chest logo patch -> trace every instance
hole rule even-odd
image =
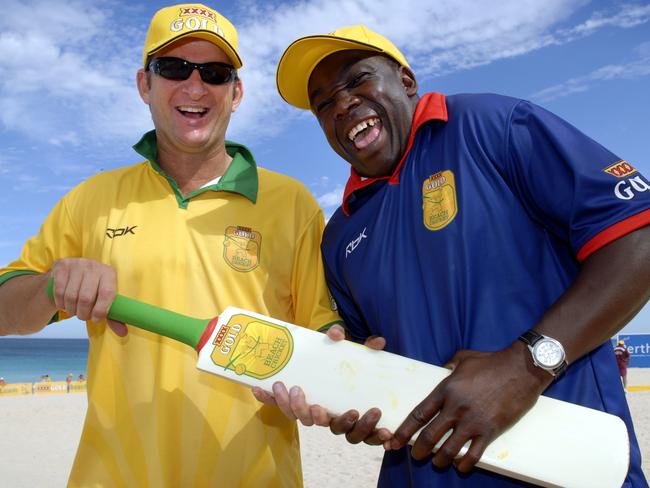
[[[441,229],[448,225],[455,217],[457,213],[456,185],[453,172],[449,170],[445,170],[434,174],[425,179],[422,186],[423,210],[423,222],[426,228],[432,231],[436,231]]]
[[[224,239],[224,247],[223,256],[228,265],[234,269],[241,272],[247,272],[253,270],[259,265],[261,249],[261,241],[262,237],[260,233],[250,228],[241,226],[230,226],[226,228]]]

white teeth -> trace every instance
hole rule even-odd
[[[199,113],[203,113],[207,111],[207,109],[198,107],[193,107],[187,106],[189,107],[180,106],[182,107],[178,107],[179,110],[184,112]]]
[[[373,119],[368,119],[361,122],[354,127],[350,130],[347,136],[351,142],[353,141],[357,134],[369,126],[373,126],[379,122],[379,118],[371,118]]]

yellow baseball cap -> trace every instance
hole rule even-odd
[[[284,52],[279,63],[276,76],[276,82],[278,90],[283,99],[290,104],[303,109],[310,109],[308,93],[308,83],[312,72],[318,64],[326,57],[338,51],[351,50],[367,50],[382,53],[392,58],[401,65],[410,68],[408,63],[403,55],[390,40],[362,25],[355,25],[341,28],[328,34],[307,36],[294,41]]]
[[[159,9],[153,17],[145,39],[143,61],[145,69],[151,55],[175,41],[184,37],[194,37],[206,40],[213,43],[223,50],[230,60],[235,68],[241,68],[243,63],[238,53],[238,43],[237,32],[233,24],[226,18],[213,9],[201,4],[180,4]]]

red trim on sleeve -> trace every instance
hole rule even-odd
[[[650,224],[650,208],[615,224],[602,231],[584,244],[577,254],[577,258],[579,262],[583,262],[586,258],[596,251],[619,238],[636,230]]]
[[[344,191],[342,207],[343,211],[346,216],[350,216],[347,202],[348,198],[356,191],[360,189],[382,180],[389,180],[390,185],[399,184],[399,175],[412,146],[417,132],[422,125],[431,120],[440,120],[446,122],[448,119],[448,115],[445,98],[443,94],[432,92],[424,95],[418,102],[414,115],[405,153],[396,167],[391,176],[387,176],[376,178],[371,178],[361,177],[352,167],[349,178]]]
[[[216,326],[220,316],[217,316],[210,320],[210,321],[202,334],[196,349],[198,354],[200,352],[207,342],[212,334]]]

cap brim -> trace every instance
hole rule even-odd
[[[301,38],[292,43],[285,51],[279,63],[276,75],[276,82],[277,88],[282,98],[290,104],[302,109],[311,110],[308,92],[308,83],[312,72],[321,60],[332,54],[339,51],[355,49],[383,52],[383,50],[371,45],[360,42],[327,35],[318,35]]]
[[[220,47],[231,61],[234,67],[237,69],[241,68],[243,64],[241,58],[233,47],[222,37],[210,31],[202,30],[195,30],[178,36],[159,46],[158,46],[147,54],[145,60],[145,68],[150,57],[162,49],[183,38],[190,37],[202,39],[210,42]]]

